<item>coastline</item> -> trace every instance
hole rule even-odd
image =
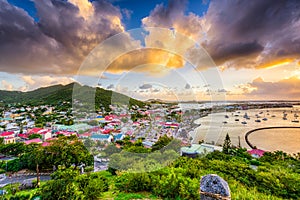
[[[191,137],[193,138],[192,143],[197,143],[202,140],[208,143],[212,143],[218,145],[222,145],[227,132],[230,136],[233,145],[238,146],[240,141],[241,146],[248,149],[251,149],[251,146],[249,146],[245,138],[246,133],[251,131],[257,129],[263,129],[269,127],[273,127],[282,126],[290,128],[299,127],[299,123],[291,123],[292,118],[290,113],[292,113],[296,108],[296,110],[300,109],[299,105],[292,107],[266,108],[259,109],[237,110],[229,112],[221,112],[211,113],[207,116],[198,118],[199,119],[194,120],[194,123],[200,125],[190,132]],[[254,122],[255,114],[259,113],[263,112],[262,117],[268,117],[268,120],[257,123]],[[286,111],[289,115],[287,120],[282,120],[282,112]],[[224,115],[229,115],[228,124],[221,123],[225,120]],[[248,113],[251,119],[247,120],[243,119],[244,113]],[[278,144],[278,151],[282,145],[279,139]],[[256,141],[251,141],[252,146],[256,146]],[[241,122],[246,120],[247,124],[242,126]],[[237,118],[241,121],[236,122],[234,119]],[[277,117],[270,117],[274,115]],[[267,143],[267,140],[263,141]]]
[[[251,134],[258,131],[262,130],[275,129],[292,129],[297,128],[295,129],[300,129],[300,125],[299,127],[289,126],[276,126],[272,127],[265,127],[254,129],[250,131],[248,131],[245,135],[245,140],[247,144],[248,144],[250,148],[255,149],[255,146],[257,145],[253,145],[250,141],[249,138],[250,134]]]

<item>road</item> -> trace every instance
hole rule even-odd
[[[36,176],[22,176],[18,177],[9,177],[11,178],[7,177],[2,179],[0,179],[0,188],[1,188],[11,183],[21,183],[25,180],[33,178],[36,178]],[[49,176],[40,176],[40,180],[42,181],[46,180],[50,180],[52,178]]]

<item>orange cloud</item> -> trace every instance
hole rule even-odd
[[[284,58],[282,59],[272,60],[272,61],[256,66],[256,68],[261,69],[272,68],[287,64],[294,62],[296,60],[293,58]]]
[[[184,66],[185,62],[181,56],[177,55],[161,49],[156,49],[149,48],[143,49],[135,50],[121,56],[115,60],[108,66],[107,71],[114,73],[120,73],[124,71],[134,71],[152,73],[160,73],[165,70],[176,68],[180,68]]]
[[[78,7],[80,15],[86,20],[88,20],[94,13],[94,9],[92,5],[92,3],[91,3],[87,0],[69,0],[69,2],[71,2],[73,4]]]
[[[276,82],[269,82],[265,81],[261,78],[254,79],[252,83],[249,83],[249,86],[256,89],[247,94],[246,95],[255,99],[285,99],[289,100],[296,99],[300,99],[300,87],[299,89],[300,80],[298,77],[294,76],[286,79],[283,79]]]

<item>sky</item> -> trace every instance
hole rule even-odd
[[[0,0],[0,90],[11,90],[28,91],[55,84],[67,84],[75,81],[123,93],[139,99],[193,100],[300,100],[300,1],[296,0],[225,0],[221,1],[215,0],[146,0],[105,0]]]

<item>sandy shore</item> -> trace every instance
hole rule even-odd
[[[250,148],[245,141],[245,133],[253,129],[271,126],[300,126],[300,123],[294,123],[290,121],[294,119],[294,113],[298,108],[298,115],[300,115],[300,106],[292,108],[279,108],[265,109],[241,110],[231,113],[214,113],[202,118],[196,120],[196,123],[202,124],[194,130],[193,137],[194,138],[193,143],[198,143],[198,141],[203,140],[206,142],[211,142],[213,141],[217,144],[222,144],[227,133],[229,134],[233,145],[238,145],[238,138],[239,136],[242,147]],[[290,153],[299,152],[299,147],[300,133],[292,132],[288,130],[279,130],[272,133],[261,134],[253,133],[251,137],[251,143],[257,146],[271,151],[278,150],[283,150]],[[261,123],[255,122],[257,113],[260,117]],[[287,120],[282,120],[284,110],[287,114]],[[250,119],[243,118],[246,112]],[[243,121],[248,122],[245,125],[241,123]],[[263,121],[262,118],[267,118],[267,121]],[[225,114],[229,116],[229,118],[225,118]],[[226,124],[222,123],[225,121],[227,122]],[[240,121],[234,121],[238,119]]]

